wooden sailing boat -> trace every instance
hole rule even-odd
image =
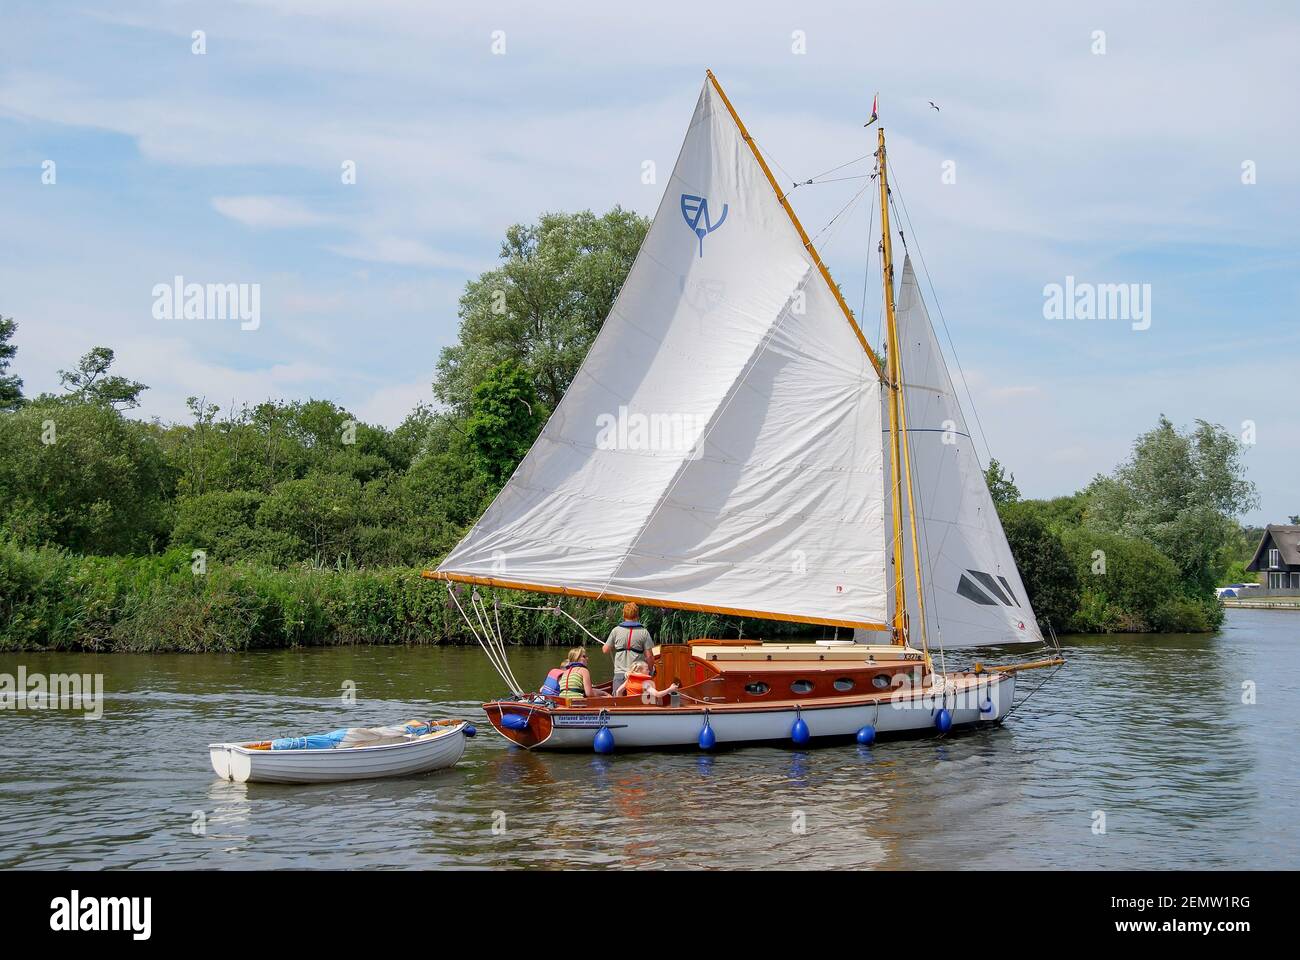
[[[662,203],[617,300],[572,384],[528,454],[479,522],[430,577],[470,584],[840,627],[854,639],[784,644],[704,639],[657,648],[654,686],[682,688],[662,702],[604,695],[568,701],[523,690],[509,670],[504,641],[476,588],[466,620],[514,693],[484,706],[498,732],[523,747],[609,749],[852,736],[922,732],[1001,722],[1013,705],[1015,668],[948,672],[930,648],[1043,641],[983,477],[909,260],[895,290],[884,130],[877,130],[886,363],[882,366],[718,80],[709,72]]]

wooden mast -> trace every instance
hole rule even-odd
[[[902,480],[906,492],[912,547],[912,558],[921,644],[928,658],[923,582],[910,455],[910,445],[907,441],[907,423],[906,404],[899,358],[899,343],[893,294],[892,246],[889,226],[887,168],[884,130],[881,126],[878,130],[878,154],[882,217],[882,243],[889,354],[887,366],[889,381],[891,447],[893,524],[895,575],[895,625],[902,621],[904,644],[911,640],[904,592],[900,476],[899,471],[901,450]]]
[[[900,447],[900,382],[898,362],[899,351],[895,315],[891,235],[889,217],[885,143],[883,127],[878,129],[878,147],[877,158],[882,230],[882,278],[886,319],[886,374],[884,379],[888,395],[891,476],[892,572],[894,586],[893,643],[903,645],[908,642],[908,630],[903,566],[904,560],[901,490],[902,470]]]

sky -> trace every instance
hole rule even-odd
[[[137,416],[182,420],[192,394],[224,406],[268,399],[330,398],[366,421],[395,425],[430,392],[438,351],[456,340],[456,301],[466,281],[494,265],[505,228],[547,212],[622,207],[653,214],[709,67],[783,180],[806,180],[874,150],[874,129],[862,129],[878,91],[895,189],[932,317],[975,407],[980,453],[1003,461],[1026,497],[1068,494],[1116,465],[1162,412],[1181,426],[1205,418],[1247,439],[1245,462],[1262,501],[1246,522],[1281,522],[1300,511],[1297,295],[1300,291],[1300,9],[1289,3],[861,3],[475,3],[315,0],[77,2],[3,0],[0,21],[0,313],[19,322],[15,368],[29,394],[57,389],[57,371],[97,344],[117,351],[116,371],[149,384]],[[875,243],[861,160],[790,196],[811,234],[846,208],[821,252],[874,343],[879,314],[878,280],[865,269]],[[260,322],[156,316],[155,286],[185,282],[259,285]],[[1073,283],[1137,285],[1149,294],[1149,321],[1049,316],[1045,288]],[[664,175],[644,183],[646,160]]]

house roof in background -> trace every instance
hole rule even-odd
[[[1269,524],[1252,559],[1246,569],[1253,572],[1267,569],[1267,565],[1260,562],[1267,545],[1271,542],[1280,552],[1282,562],[1290,566],[1300,566],[1300,525],[1279,525]]]

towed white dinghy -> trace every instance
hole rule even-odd
[[[327,733],[292,738],[236,743],[214,743],[209,745],[211,763],[219,778],[235,782],[316,783],[409,776],[451,767],[458,762],[465,750],[465,738],[475,734],[474,726],[465,721],[445,720],[441,721],[414,721],[377,728],[346,728]]]

